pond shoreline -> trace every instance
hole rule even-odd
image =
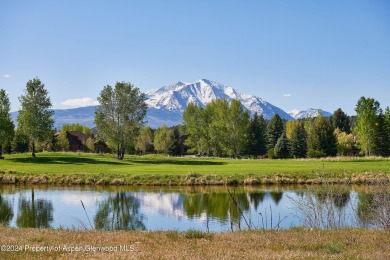
[[[0,244],[4,246],[0,252],[0,258],[4,259],[11,258],[92,258],[105,259],[109,258],[144,259],[169,258],[204,259],[211,259],[222,258],[226,259],[249,258],[330,258],[344,259],[349,258],[390,259],[390,244],[388,243],[389,231],[360,229],[325,230],[294,228],[287,230],[261,230],[237,232],[211,233],[189,231],[185,232],[169,231],[133,231],[129,232],[123,231],[116,231],[106,232],[91,230],[84,231],[64,230],[36,229],[27,228],[19,229],[4,227],[0,227]],[[37,248],[42,250],[37,252]]]
[[[345,176],[335,176],[331,174],[318,174],[315,176],[295,176],[292,174],[278,174],[266,176],[259,174],[238,175],[205,174],[193,173],[176,175],[160,174],[144,174],[140,175],[134,174],[60,174],[37,174],[19,173],[12,170],[0,172],[0,184],[27,184],[84,185],[95,185],[99,186],[112,185],[119,186],[117,185],[168,186],[239,186],[273,184],[300,184],[304,185],[321,184],[348,184],[365,185],[390,184],[390,175],[381,173],[368,172],[356,174],[345,174]]]

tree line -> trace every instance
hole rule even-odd
[[[328,118],[321,116],[293,121],[285,121],[276,113],[269,121],[256,113],[252,117],[238,100],[228,101],[224,99],[213,100],[204,107],[190,102],[183,113],[183,121],[181,125],[170,128],[164,125],[156,129],[145,126],[144,120],[147,109],[145,94],[130,83],[116,82],[114,87],[108,85],[104,86],[98,98],[100,104],[95,110],[95,122],[99,139],[105,142],[117,155],[117,159],[123,159],[126,152],[143,154],[153,152],[174,155],[193,154],[210,156],[239,158],[240,157],[296,158],[334,156],[338,155],[347,156],[357,155],[374,156],[390,156],[390,108],[382,110],[378,101],[371,98],[361,97],[356,104],[356,116],[350,117],[339,108]],[[36,150],[66,150],[67,142],[64,136],[54,137],[52,104],[44,85],[37,77],[27,82],[24,94],[19,99],[21,106],[17,119],[18,125],[16,129],[10,115],[10,102],[6,92],[0,88],[0,159],[3,153],[31,151],[34,158]],[[91,129],[80,124],[63,125],[62,131],[80,131],[86,134],[92,134]],[[86,147],[92,150],[93,143],[90,139]]]

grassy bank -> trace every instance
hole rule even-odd
[[[111,155],[82,154],[72,153],[39,153],[36,158],[32,158],[30,154],[7,155],[5,160],[0,160],[0,183],[40,183],[63,184],[95,184],[102,185],[107,184],[120,185],[204,185],[247,184],[282,183],[295,183],[306,184],[326,182],[341,183],[371,183],[389,181],[390,175],[390,159],[376,158],[311,159],[299,160],[262,160],[211,158],[172,158],[154,155],[144,156],[128,156],[122,161],[117,160]]]
[[[194,231],[180,232],[173,231],[161,232],[144,232],[140,231],[132,232],[119,231],[113,232],[83,231],[46,230],[32,229],[17,229],[0,227],[0,245],[9,245],[0,252],[0,259],[64,258],[97,259],[161,259],[223,259],[294,258],[327,258],[348,259],[352,258],[377,259],[390,259],[389,232],[369,230],[312,230],[294,229],[279,231],[251,231],[232,233],[203,233]],[[47,250],[51,247],[52,251],[33,252],[34,246]],[[12,252],[10,245],[17,246],[22,251]],[[115,250],[110,252],[106,250]]]

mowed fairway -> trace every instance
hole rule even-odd
[[[306,159],[270,160],[266,159],[258,160],[245,159],[211,158],[190,158],[186,157],[176,158],[155,155],[139,156],[133,156],[127,155],[123,161],[115,159],[114,155],[105,155],[69,153],[39,153],[35,159],[29,154],[6,155],[6,159],[0,161],[0,169],[5,172],[14,171],[18,173],[55,175],[60,174],[122,174],[126,175],[131,174],[142,175],[146,174],[161,175],[184,175],[194,172],[201,174],[222,175],[242,175],[271,176],[277,174],[285,174],[291,176],[301,176],[308,177],[319,174],[331,175],[335,177],[347,174],[375,173],[390,174],[390,159],[369,158],[335,159]]]

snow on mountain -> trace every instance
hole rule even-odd
[[[161,88],[156,90],[147,91],[147,103],[149,107],[147,116],[148,124],[153,127],[161,125],[163,123],[170,125],[178,124],[182,122],[182,114],[188,103],[192,102],[198,105],[204,106],[213,100],[223,98],[228,100],[237,99],[241,101],[242,105],[252,113],[262,114],[267,119],[271,119],[277,112],[283,119],[293,120],[292,117],[281,109],[255,96],[240,93],[231,87],[220,84],[206,79],[202,79],[194,83],[188,83],[178,82]]]
[[[325,117],[329,117],[333,114],[332,113],[318,109],[308,108],[310,109],[300,111],[296,109],[289,111],[288,114],[295,119],[312,118],[318,116],[320,112]]]
[[[150,127],[156,128],[164,124],[171,126],[182,123],[182,114],[190,101],[196,104],[203,106],[215,99],[225,98],[229,101],[236,99],[240,100],[243,106],[252,113],[256,112],[263,115],[267,119],[271,119],[277,112],[283,119],[293,120],[295,119],[281,109],[255,96],[240,93],[231,87],[220,84],[206,79],[202,79],[194,83],[189,83],[179,82],[153,90],[146,92],[147,100],[146,102],[149,106],[145,120]],[[53,117],[55,121],[54,127],[60,129],[63,124],[68,124],[77,123],[91,127],[94,127],[94,116],[95,106],[84,107],[69,109],[55,109]],[[16,124],[17,112],[14,112],[10,114]]]

